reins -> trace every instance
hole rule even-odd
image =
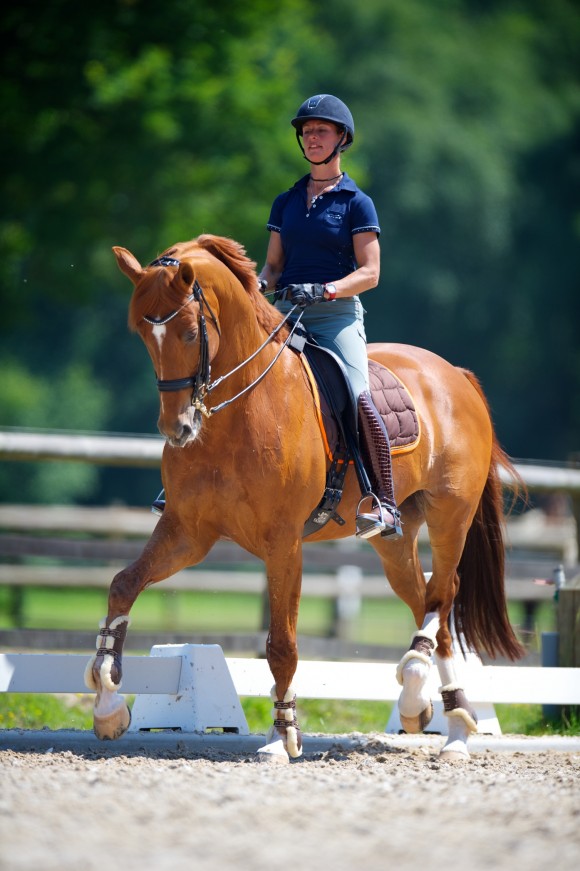
[[[211,363],[209,351],[209,342],[204,307],[208,312],[219,337],[221,333],[218,321],[206,298],[201,286],[195,278],[191,293],[180,307],[164,318],[157,319],[144,316],[143,320],[153,326],[166,325],[194,300],[199,306],[199,334],[200,358],[197,371],[194,375],[182,378],[169,380],[157,379],[157,387],[160,392],[173,392],[192,387],[191,405],[207,418],[228,406],[258,385],[272,368],[291,339],[302,317],[302,312],[298,315],[281,347],[263,372],[250,384],[234,396],[208,410],[205,401],[212,391],[231,376],[239,371],[254,359],[274,338],[299,306],[294,306],[267,337],[260,347],[233,369],[211,382]],[[180,260],[168,257],[162,257],[153,261],[149,266],[180,266]]]

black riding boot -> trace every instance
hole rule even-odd
[[[401,517],[395,502],[389,439],[383,421],[375,407],[369,392],[365,391],[359,396],[358,403],[359,434],[362,458],[371,484],[372,494],[360,500],[356,521],[356,537],[367,538],[379,533],[383,536],[402,536]],[[360,513],[360,507],[366,498],[372,500],[369,513]]]
[[[165,508],[165,491],[162,489],[157,498],[153,502],[151,506],[151,512],[159,516],[161,516]]]

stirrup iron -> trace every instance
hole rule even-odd
[[[382,504],[373,492],[364,495],[358,503],[356,515],[356,537],[366,539],[380,533],[382,537],[397,536],[402,536],[401,515],[397,508]],[[363,502],[368,498],[372,498],[372,513],[361,513],[360,509]],[[373,509],[378,510],[375,514]]]

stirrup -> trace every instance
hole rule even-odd
[[[382,537],[398,536],[402,536],[401,517],[400,512],[395,508],[384,505],[371,493],[363,496],[357,508],[356,523],[356,537],[366,539],[380,533]],[[377,513],[360,513],[360,507],[363,501],[371,495],[373,501],[372,508],[376,509]]]
[[[403,533],[402,527],[401,514],[399,510],[390,506],[386,512],[392,519],[392,523],[389,522],[388,517],[385,520],[385,529],[381,533],[381,537],[402,537]]]
[[[157,498],[152,502],[151,507],[151,512],[158,516],[162,516],[166,504],[165,495],[165,491],[162,489]]]

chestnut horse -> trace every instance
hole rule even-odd
[[[159,430],[166,438],[161,469],[167,505],[140,557],[113,578],[96,651],[87,668],[87,684],[96,691],[94,727],[99,738],[117,738],[129,727],[130,713],[119,691],[122,673],[122,650],[131,608],[141,591],[188,566],[200,563],[219,539],[230,539],[265,562],[270,608],[266,655],[273,677],[274,722],[259,758],[287,760],[303,752],[292,683],[298,660],[296,634],[301,587],[303,528],[325,489],[327,460],[311,386],[300,355],[285,345],[289,329],[279,312],[259,293],[255,267],[238,243],[222,237],[203,235],[192,241],[176,244],[146,268],[125,248],[113,248],[119,267],[134,285],[128,324],[141,336],[152,360],[160,393]],[[449,621],[453,605],[455,623],[470,649],[516,659],[523,651],[510,625],[505,602],[502,491],[497,467],[516,473],[496,439],[485,398],[474,376],[428,351],[399,344],[370,344],[369,356],[394,371],[411,392],[420,424],[419,446],[394,458],[394,482],[404,526],[402,539],[371,537],[392,589],[411,609],[417,628],[396,672],[402,689],[398,704],[403,726],[409,732],[422,732],[433,713],[426,683],[434,655],[438,667],[445,710],[449,718],[449,737],[442,751],[448,759],[468,759],[467,738],[477,727],[475,713],[456,677]],[[306,541],[352,536],[360,490],[355,473],[348,469],[340,511],[347,521],[343,527],[331,522]],[[432,554],[432,576],[427,584],[418,557],[417,536],[422,523],[427,524]]]

